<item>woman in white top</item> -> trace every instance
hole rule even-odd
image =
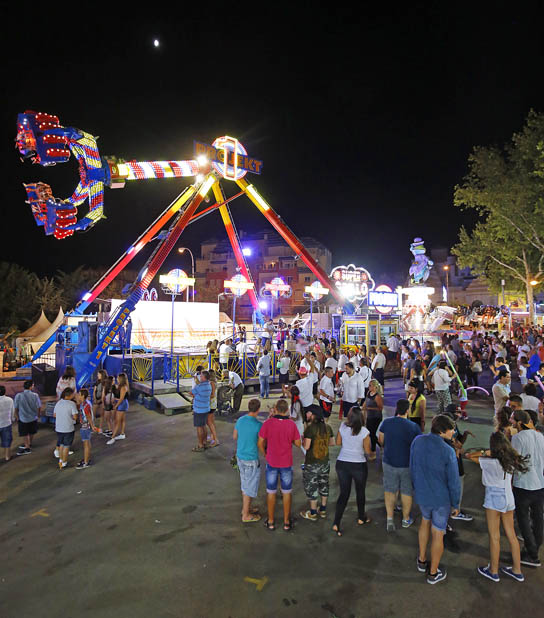
[[[364,416],[360,406],[353,406],[348,413],[347,420],[341,424],[336,439],[336,445],[342,446],[336,462],[336,469],[340,490],[340,494],[337,501],[333,529],[338,536],[343,536],[340,525],[342,517],[350,496],[352,480],[355,484],[358,513],[358,524],[363,525],[371,522],[365,511],[365,492],[368,473],[367,464],[367,459],[372,460],[375,456],[372,452],[369,432],[364,425]]]
[[[499,582],[500,530],[501,522],[510,545],[512,560],[512,567],[500,567],[501,573],[508,575],[521,582],[525,580],[521,572],[520,553],[520,545],[515,533],[513,516],[515,508],[515,503],[512,488],[512,475],[514,471],[527,472],[526,457],[522,457],[511,445],[507,437],[498,431],[490,436],[490,457],[480,457],[480,466],[482,470],[482,482],[485,487],[485,495],[484,506],[486,513],[490,547],[490,562],[487,566],[478,568],[478,572],[483,576],[495,582]]]
[[[68,365],[65,368],[64,373],[57,383],[56,390],[57,399],[60,400],[63,392],[66,388],[71,388],[75,392],[77,391],[76,382],[76,375],[75,370],[72,366]]]

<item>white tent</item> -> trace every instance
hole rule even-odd
[[[51,322],[47,318],[42,310],[41,314],[38,320],[30,327],[22,333],[20,334],[18,338],[32,339],[40,335],[40,334],[51,326]]]
[[[57,316],[51,325],[45,330],[37,336],[28,342],[32,349],[32,352],[35,353],[48,338],[55,333],[55,332],[64,319],[64,314],[62,308],[60,308]],[[48,351],[52,351],[55,349],[56,343],[54,343]]]

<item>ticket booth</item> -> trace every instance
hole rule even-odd
[[[398,318],[394,317],[383,318],[379,315],[371,315],[351,316],[345,316],[340,333],[340,340],[341,346],[350,347],[354,347],[362,344],[366,345],[368,351],[372,347],[383,346],[391,334],[397,334],[399,331],[399,322]]]

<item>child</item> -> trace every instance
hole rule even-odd
[[[501,573],[509,576],[519,582],[524,582],[524,577],[521,572],[520,553],[520,546],[515,532],[513,515],[515,508],[515,503],[512,488],[512,475],[515,471],[523,473],[528,470],[527,461],[528,457],[522,457],[511,445],[505,435],[499,432],[494,432],[490,438],[490,457],[480,457],[480,466],[482,470],[482,482],[485,487],[485,504],[490,546],[490,563],[484,567],[478,567],[478,572],[483,576],[495,582],[499,582],[500,533],[501,522],[510,545],[513,565],[500,567]]]
[[[56,404],[54,409],[55,423],[55,430],[57,434],[57,447],[59,454],[59,469],[61,470],[67,466],[67,459],[74,437],[74,426],[78,416],[78,411],[73,399],[75,394],[72,388],[67,387],[62,392],[59,400]]]
[[[207,421],[206,423],[211,435],[211,440],[210,444],[211,448],[219,446],[215,422],[214,418],[214,414],[217,410],[217,379],[216,374],[214,370],[209,370],[209,380],[212,387],[212,391],[210,399],[210,412],[207,417]]]
[[[76,402],[79,408],[80,436],[83,444],[84,452],[84,459],[80,461],[76,468],[77,469],[83,469],[93,465],[90,460],[91,448],[91,433],[96,430],[94,423],[94,419],[91,404],[89,400],[89,393],[87,389],[81,389],[76,396]]]

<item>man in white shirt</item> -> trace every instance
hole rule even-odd
[[[302,406],[304,410],[313,404],[314,399],[313,390],[313,379],[308,373],[305,367],[301,367],[298,372],[300,377],[300,379],[296,381],[295,385],[296,385],[299,391],[299,398]]]
[[[345,371],[340,380],[342,392],[342,402],[340,407],[339,416],[340,419],[347,417],[349,410],[354,406],[358,406],[365,395],[364,383],[360,374],[355,371],[352,362],[347,362],[345,366]]]
[[[331,352],[327,350],[325,364],[325,369],[328,367],[332,368],[333,372],[333,375],[336,375],[337,370],[338,366],[338,361],[333,357]]]
[[[310,354],[305,356],[302,360],[300,364],[300,368],[305,368],[312,379],[313,383],[313,394],[316,395],[317,393],[317,385],[319,381],[319,376],[320,364],[316,356],[315,351]]]
[[[343,373],[344,373],[346,364],[349,360],[348,356],[343,352],[345,351],[340,351],[340,353],[338,359],[338,363],[337,368],[339,377],[340,379]]]
[[[256,368],[259,373],[260,391],[260,398],[269,398],[269,381],[271,373],[271,359],[267,349],[265,349],[257,364]]]
[[[381,385],[384,389],[384,372],[387,360],[385,356],[379,348],[375,357],[372,362],[371,368],[373,372],[375,378]]]
[[[335,401],[334,382],[334,373],[332,367],[325,367],[325,371],[324,375],[321,379],[318,390],[320,403],[323,410],[325,418],[329,417],[332,411],[332,406]]]
[[[372,378],[372,371],[368,366],[368,362],[366,358],[362,358],[359,363],[359,367],[357,368],[358,372],[363,380],[365,390],[365,394],[369,386],[370,382]]]
[[[400,343],[395,334],[391,334],[387,340],[386,344],[388,349],[388,355],[389,359],[393,360],[397,358],[400,347]]]
[[[243,358],[246,353],[247,355],[247,343],[244,341],[239,341],[239,342],[236,346],[236,352],[240,361],[243,361]]]
[[[222,369],[227,369],[228,367],[229,356],[232,351],[232,346],[231,348],[232,340],[228,339],[224,343],[220,345],[219,352],[219,361]]]
[[[10,460],[11,456],[12,432],[12,425],[15,420],[15,412],[13,399],[5,395],[7,389],[2,385],[0,385],[0,435],[1,445],[4,450],[4,457],[6,462]]]
[[[234,412],[239,412],[244,392],[244,384],[240,376],[236,373],[232,371],[224,370],[223,373],[223,378],[229,381],[229,385],[233,390],[233,406]]]

